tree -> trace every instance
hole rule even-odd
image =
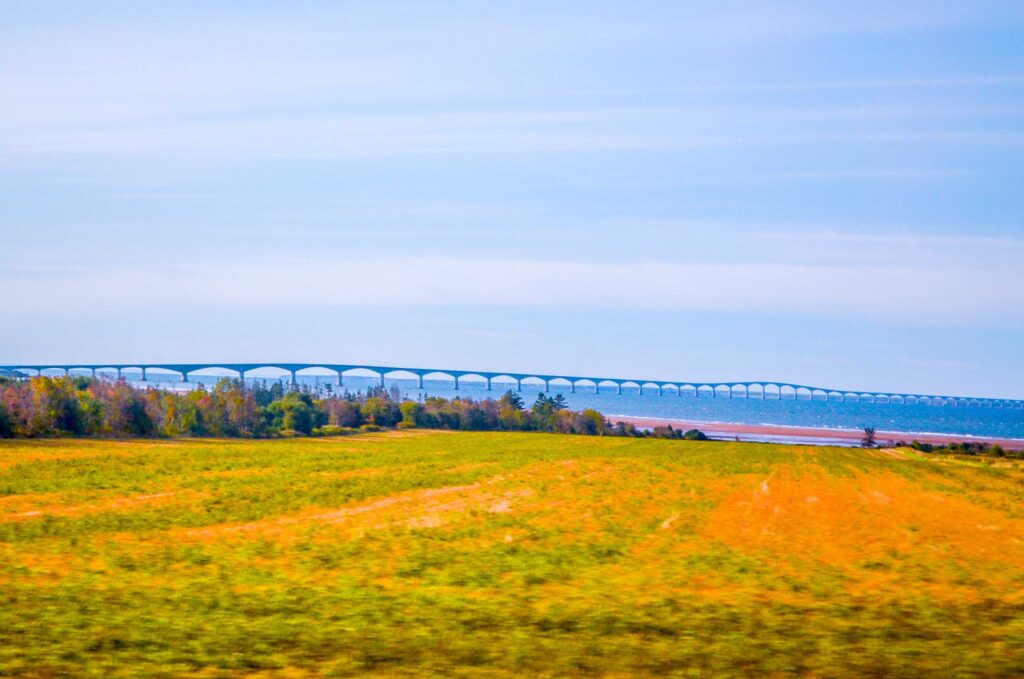
[[[402,416],[402,424],[406,426],[422,426],[424,420],[425,408],[423,404],[413,401],[406,401],[401,404],[400,409]]]
[[[270,404],[265,410],[269,419],[271,428],[289,430],[302,434],[309,435],[318,423],[319,413],[315,407],[310,394],[297,391],[288,391],[283,398]]]
[[[578,433],[590,435],[604,435],[608,429],[608,425],[603,415],[599,412],[593,409],[586,409],[577,416],[576,428]]]
[[[0,402],[0,438],[12,438],[14,435],[14,424],[13,419],[4,405]]]
[[[508,390],[501,396],[499,403],[502,409],[507,408],[520,411],[524,409],[524,402],[521,396],[512,390]]]
[[[861,446],[865,448],[874,448],[876,445],[876,430],[870,427],[864,428],[864,433],[861,442]]]

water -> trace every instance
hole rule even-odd
[[[779,399],[711,398],[707,393],[696,399],[692,394],[679,396],[672,390],[659,397],[656,389],[645,389],[641,396],[637,388],[625,388],[619,396],[612,387],[604,387],[600,393],[594,393],[593,386],[577,387],[576,393],[570,393],[568,386],[552,386],[548,395],[562,394],[572,409],[594,408],[609,417],[626,416],[705,422],[776,425],[856,430],[872,427],[880,431],[969,435],[983,437],[1024,439],[1024,409],[885,403]],[[463,377],[459,390],[454,390],[452,380],[426,380],[422,391],[418,389],[416,379],[388,379],[385,385],[398,387],[405,396],[415,400],[425,395],[452,398],[457,396],[476,399],[497,398],[515,384],[495,381],[491,392],[486,390],[486,383]],[[364,391],[379,384],[379,378],[346,375],[342,389],[351,392]],[[299,375],[297,383],[315,389],[330,385],[337,392],[336,376]],[[528,407],[543,391],[543,386],[524,383],[521,395]],[[192,374],[190,383],[214,384],[220,376]],[[161,382],[155,378],[147,382],[133,382],[139,386],[174,386],[173,381]],[[256,378],[259,382],[274,383],[274,378]]]

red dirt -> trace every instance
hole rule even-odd
[[[744,435],[782,437],[802,442],[812,442],[816,440],[827,439],[848,441],[852,443],[860,441],[863,432],[858,431],[777,425],[764,425],[700,422],[633,417],[610,417],[609,421],[613,423],[622,422],[644,428],[669,425],[682,429],[699,429],[711,437],[733,438],[737,436],[742,440]],[[1008,450],[1024,450],[1024,440],[939,434],[921,434],[879,431],[876,435],[877,443],[884,445],[902,441],[911,441],[916,440],[923,443],[938,444],[965,442],[983,442],[992,445],[997,444]]]

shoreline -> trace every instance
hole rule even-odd
[[[641,428],[670,425],[678,429],[699,429],[711,438],[723,438],[762,442],[831,444],[838,445],[859,445],[863,432],[858,430],[836,429],[783,425],[743,424],[625,416],[608,416],[607,420],[613,424],[621,422]],[[1024,450],[1024,439],[1012,439],[993,437],[947,434],[876,431],[876,440],[879,445],[892,444],[899,441],[928,443],[941,445],[951,443],[986,443],[990,445],[999,445],[1008,450]]]

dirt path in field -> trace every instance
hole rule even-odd
[[[117,497],[76,505],[54,504],[42,506],[27,510],[0,515],[0,521],[5,522],[22,521],[43,518],[49,516],[77,516],[109,512],[130,511],[143,507],[150,507],[197,499],[208,496],[208,494],[191,491],[168,491],[164,492]]]
[[[446,522],[445,515],[473,510],[489,513],[504,513],[510,511],[515,500],[531,494],[530,490],[487,491],[500,477],[476,484],[431,488],[407,492],[359,503],[328,511],[313,509],[290,515],[240,524],[225,524],[173,532],[182,538],[203,541],[240,536],[265,536],[278,535],[306,525],[341,525],[360,530],[367,530],[391,526],[438,527]]]

